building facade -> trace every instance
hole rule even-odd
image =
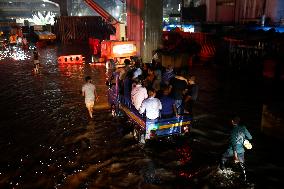
[[[197,8],[201,6],[206,6],[206,18],[204,21],[210,22],[229,23],[238,23],[240,24],[248,22],[260,22],[265,16],[266,23],[275,23],[284,22],[284,0],[163,0],[163,17],[168,18],[172,14],[181,14],[180,9],[191,7],[192,8]],[[193,9],[186,9],[191,11],[195,9]]]
[[[240,23],[240,24],[248,22],[260,22],[265,17],[268,22],[273,23],[279,23],[284,17],[284,0],[206,0],[207,12],[207,22],[215,22],[228,23],[226,22]]]

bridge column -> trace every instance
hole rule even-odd
[[[216,20],[216,0],[206,0],[207,14],[207,16],[206,21],[209,22],[215,22]]]
[[[157,49],[161,41],[162,29],[162,25],[163,7],[162,0],[126,0],[127,12],[127,36],[128,40],[132,40],[136,41],[137,45],[138,55],[142,57],[144,62],[150,62],[152,58],[152,54],[153,50]]]
[[[60,8],[60,15],[63,16],[68,16],[67,5],[67,0],[51,0],[51,1],[56,3],[59,4]]]

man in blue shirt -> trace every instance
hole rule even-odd
[[[163,95],[160,99],[162,106],[163,107],[161,111],[161,117],[164,118],[172,118],[174,116],[178,116],[175,105],[175,100],[169,96],[170,90],[170,88],[169,87],[165,87],[165,89],[163,91]]]
[[[195,81],[195,76],[191,76],[188,81],[188,86],[185,94],[184,101],[184,113],[188,113],[192,115],[193,113],[193,106],[197,99],[198,95],[198,86]]]
[[[182,115],[184,113],[183,100],[183,95],[187,87],[187,79],[184,78],[182,72],[181,74],[181,70],[179,70],[178,72],[177,70],[177,75],[173,78],[170,81],[170,86],[173,98],[174,98],[177,111],[179,115]]]

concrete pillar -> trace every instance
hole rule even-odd
[[[284,1],[282,0],[269,0],[269,1],[267,0],[266,8],[265,13],[266,16],[270,18],[271,18],[272,22],[278,22],[280,21],[280,17],[279,19],[278,15],[280,12],[281,14],[281,8],[284,12],[283,4],[284,6]],[[282,11],[282,13],[283,15],[284,13]],[[281,5],[282,2],[282,7]]]
[[[60,15],[63,16],[68,16],[67,5],[67,0],[50,0],[52,1],[59,4],[60,8]]]
[[[206,0],[206,4],[207,10],[206,15],[207,13],[206,18],[207,16],[206,21],[209,22],[215,22],[216,20],[216,0]]]
[[[144,22],[143,17],[144,1],[142,0],[128,0],[126,1],[127,19],[127,32],[126,30],[128,40],[135,41],[136,43],[137,48],[138,56],[141,56],[141,45],[143,38],[143,34]]]
[[[150,62],[152,58],[152,51],[158,48],[161,40],[162,30],[162,25],[163,7],[162,0],[127,0],[127,36],[128,40],[132,40],[136,41],[137,45],[138,55],[141,56],[144,62]]]
[[[275,19],[276,22],[280,21],[280,24],[284,25],[284,0],[278,0],[277,5],[278,10],[275,12],[277,13]]]
[[[144,61],[149,62],[151,61],[153,54],[153,50],[157,49],[160,44],[161,40],[162,30],[163,10],[163,5],[162,0],[154,0],[156,1],[150,0],[145,0],[145,8],[144,21],[145,19],[144,26],[144,40],[142,52],[143,52],[143,56],[142,57]]]
[[[239,23],[240,22],[241,12],[241,7],[242,7],[244,2],[242,1],[244,0],[235,0],[234,15],[234,19],[235,23]]]

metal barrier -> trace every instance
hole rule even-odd
[[[84,57],[81,55],[69,55],[67,56],[62,56],[58,57],[57,61],[59,62],[57,63],[61,63],[76,64],[81,64],[85,62],[85,57]]]

